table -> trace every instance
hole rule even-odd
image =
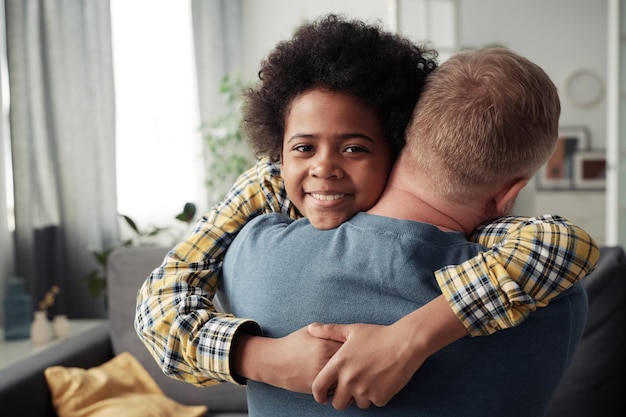
[[[11,364],[43,351],[51,347],[62,343],[72,337],[82,332],[89,330],[106,321],[102,319],[74,319],[70,321],[70,333],[67,339],[54,339],[45,345],[39,346],[34,346],[29,339],[15,340],[4,340],[4,331],[0,327],[0,369],[1,369]]]

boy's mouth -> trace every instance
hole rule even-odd
[[[314,193],[310,193],[310,194],[314,199],[324,201],[329,201],[341,199],[341,198],[345,197],[345,194],[326,194]]]

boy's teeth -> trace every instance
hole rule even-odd
[[[346,195],[344,194],[318,194],[312,193],[312,196],[316,199],[324,201],[336,200],[342,198]]]

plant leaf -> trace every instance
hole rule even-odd
[[[135,222],[129,217],[125,215],[121,214],[121,215],[129,226],[130,226],[132,230],[134,230],[137,234],[141,234]]]

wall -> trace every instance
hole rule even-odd
[[[589,0],[463,0],[459,2],[460,8],[460,36],[462,46],[480,46],[497,42],[525,56],[539,65],[545,70],[559,88],[562,102],[561,125],[586,125],[590,128],[594,147],[604,147],[606,131],[606,106],[604,102],[586,110],[574,107],[565,92],[565,81],[572,71],[579,68],[590,68],[606,79],[607,51],[607,1]]]
[[[590,68],[606,80],[607,68],[607,2],[603,0],[461,0],[459,9],[461,46],[475,47],[498,43],[523,55],[540,65],[550,76],[559,89],[562,107],[561,126],[587,126],[591,134],[591,144],[593,148],[606,148],[606,103],[603,99],[598,105],[585,109],[574,106],[565,91],[565,82],[570,73],[579,68]],[[605,196],[603,191],[536,191],[533,183],[519,196],[515,211],[519,214],[557,213],[573,221],[594,236],[599,243],[603,244],[605,240]]]
[[[389,21],[388,6],[390,2],[386,0],[318,0],[314,1],[290,0],[275,0],[269,1],[243,0],[243,25],[244,67],[248,69],[249,76],[255,77],[261,60],[279,41],[290,38],[297,27],[303,22],[313,20],[321,15],[329,13],[344,14],[349,17],[370,21],[379,20],[384,26],[388,27]]]

